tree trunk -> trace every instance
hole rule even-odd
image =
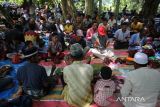
[[[102,10],[102,0],[99,0],[99,14],[101,14]]]
[[[32,0],[29,0],[29,5],[31,6],[33,4]]]
[[[27,0],[23,0],[23,3],[27,3]]]
[[[64,18],[65,19],[67,15],[67,14],[71,15],[74,20],[75,17],[76,9],[74,5],[74,2],[71,0],[61,0],[61,5],[62,11]]]
[[[61,0],[61,4],[62,12],[65,20],[67,13],[67,8],[68,8],[67,4],[67,0]]]
[[[142,8],[142,14],[144,17],[144,18],[148,19],[149,18],[153,18],[154,16],[155,15],[156,15],[160,1],[160,0],[145,0],[145,1]]]
[[[29,13],[29,5],[30,7],[28,0],[23,0],[23,4],[22,5],[23,9],[28,11]]]
[[[93,7],[94,3],[94,0],[85,0],[85,14],[87,15],[91,15],[92,17],[93,13],[93,9],[94,5]]]
[[[76,8],[75,8],[73,0],[67,0],[67,3],[69,11],[68,10],[69,14],[74,18],[72,19],[75,19],[76,13]]]
[[[117,19],[119,12],[120,0],[116,0],[116,4],[115,13],[116,19]]]

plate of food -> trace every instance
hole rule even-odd
[[[12,59],[15,55],[19,56],[19,58],[23,59],[24,57],[24,55],[19,53],[9,53],[5,55],[7,56],[5,57]]]
[[[0,77],[4,77],[9,74],[10,71],[12,67],[10,66],[12,65],[4,65],[0,67]]]
[[[4,69],[4,68],[8,69],[11,68],[11,65],[4,65],[0,67],[0,69]]]

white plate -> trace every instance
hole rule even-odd
[[[12,66],[10,65],[6,64],[8,65],[4,65],[0,67],[0,69],[4,67],[4,66],[9,68],[10,67]]]
[[[16,53],[10,53],[6,54],[7,57],[8,58],[12,59],[14,55],[18,54]],[[24,57],[24,55],[23,54],[19,54],[21,59],[25,58]]]

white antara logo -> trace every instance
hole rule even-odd
[[[132,101],[137,102],[145,102],[145,99],[142,97],[119,97],[115,100],[118,101],[123,102],[121,101],[126,102],[134,102]]]

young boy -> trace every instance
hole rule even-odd
[[[41,39],[39,39],[38,44],[39,45],[38,48],[38,52],[41,59],[47,61],[48,55],[48,47],[45,46],[45,42]]]
[[[55,64],[56,63],[60,63],[60,60],[64,58],[64,54],[62,52],[62,44],[61,43],[58,39],[58,38],[56,34],[53,34],[51,38],[51,41],[49,45],[49,52]]]
[[[34,47],[34,45],[32,41],[26,41],[25,44],[25,49],[30,49]]]
[[[99,106],[105,107],[111,104],[110,100],[109,102],[109,98],[110,98],[112,97],[115,90],[115,84],[113,80],[111,80],[112,72],[111,68],[106,66],[105,66],[101,68],[100,75],[99,75],[101,79],[99,79],[96,83],[94,87],[94,102]]]

